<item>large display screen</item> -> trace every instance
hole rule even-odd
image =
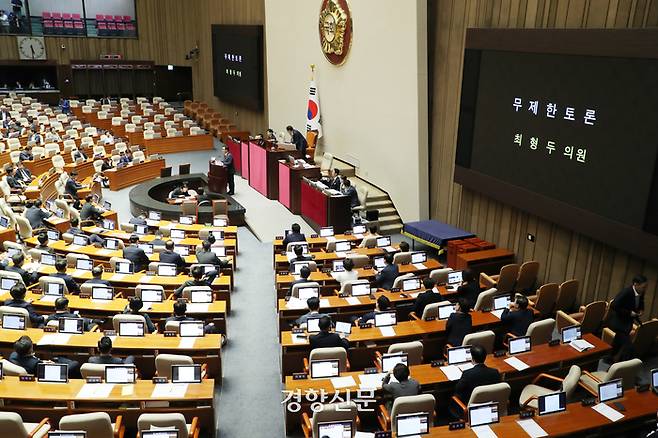
[[[255,110],[262,110],[264,105],[263,90],[263,27],[259,25],[212,25],[214,92],[215,96],[224,101]]]
[[[638,233],[658,235],[658,190],[654,189],[658,139],[658,59],[651,58],[552,53],[544,48],[539,52],[472,48],[465,51],[455,179],[459,183],[564,225],[606,241],[623,240],[625,233],[635,230],[626,240],[637,240]],[[616,238],[605,238],[611,233],[617,234]]]

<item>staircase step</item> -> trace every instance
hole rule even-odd
[[[383,234],[399,234],[402,229],[402,225],[400,224],[396,224],[394,225],[383,225],[379,227],[379,232]]]
[[[374,202],[370,200],[367,201],[368,209],[379,209],[393,207],[393,203],[389,200],[381,201],[376,201]]]
[[[380,208],[378,209],[380,218],[381,217],[384,216],[389,216],[391,215],[398,216],[397,213],[396,209],[393,207],[387,207],[385,208]],[[370,206],[367,207],[370,209]]]

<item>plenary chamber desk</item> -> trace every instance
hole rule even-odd
[[[351,209],[349,197],[342,195],[331,195],[321,189],[313,182],[305,178],[301,181],[301,214],[306,221],[317,231],[322,227],[333,226],[336,233],[341,233],[351,228]]]
[[[279,202],[287,208],[294,214],[301,215],[301,186],[303,178],[315,179],[319,179],[321,175],[319,166],[310,165],[305,163],[292,165],[289,161],[279,160],[279,176],[278,180],[279,184],[278,197]]]
[[[278,199],[279,193],[279,160],[286,159],[290,156],[296,158],[300,158],[300,153],[294,149],[290,149],[290,145],[276,144],[268,142],[263,142],[249,141],[249,155],[248,162],[249,167],[248,178],[250,186],[269,199]]]

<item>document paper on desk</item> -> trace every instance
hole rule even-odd
[[[450,381],[455,381],[460,379],[462,375],[462,372],[457,366],[453,365],[446,365],[448,366],[443,366],[439,368]]]
[[[422,263],[414,263],[413,265],[415,269],[422,270],[427,269],[427,267]]]
[[[183,398],[187,391],[189,384],[155,384],[155,387],[151,395],[152,398]]]
[[[193,349],[197,338],[195,337],[182,337],[180,339],[178,347],[182,349]]]
[[[154,279],[155,277],[156,276],[152,276],[144,274],[144,275],[141,276],[139,281],[141,282],[139,283],[148,283]]]
[[[208,303],[187,303],[187,313],[208,313],[210,304]]]
[[[499,319],[501,319],[502,313],[503,313],[505,309],[497,309],[499,310],[494,310],[490,312]]]
[[[471,429],[474,434],[479,438],[497,438],[497,436],[493,431],[488,425],[482,425],[484,426],[480,426],[472,427]]]
[[[76,269],[72,272],[71,276],[75,278],[80,277],[82,277],[86,271],[78,269]]]
[[[103,249],[98,249],[96,253],[98,254],[96,255],[109,255],[114,252],[113,250]]]
[[[37,301],[44,302],[55,302],[61,296],[55,295],[44,295]]]
[[[621,413],[609,406],[604,403],[600,403],[592,407],[592,409],[607,418],[613,422],[617,421],[624,417],[624,414]]]
[[[124,274],[116,273],[112,275],[109,280],[112,281],[119,281],[123,280],[126,276],[126,274]]]
[[[359,377],[360,385],[359,384],[360,389],[378,389],[382,387],[382,381],[387,373],[376,373],[374,374],[362,374],[357,377]]]
[[[325,308],[330,307],[330,303],[328,299],[320,299],[320,306],[321,308]]]
[[[374,438],[375,436],[375,434],[374,433],[366,432],[362,432],[358,431],[356,432],[355,433],[354,438]]]
[[[98,384],[84,384],[76,396],[76,399],[86,399],[107,398],[110,394],[115,384],[108,384],[100,383]]]
[[[45,334],[37,343],[37,345],[62,345],[67,344],[70,339],[72,335],[63,333],[55,333],[53,334]]]
[[[532,438],[538,438],[548,436],[548,433],[537,423],[531,418],[529,419],[517,420],[517,424],[522,427],[525,432]]]
[[[518,371],[522,371],[530,367],[528,365],[519,359],[515,357],[511,357],[504,360],[506,363],[514,368]]]
[[[288,309],[305,309],[307,305],[306,304],[305,302],[300,299],[296,297],[291,297],[287,303],[286,301],[286,306],[284,306]]]
[[[337,377],[331,378],[331,382],[335,389],[339,389],[349,387],[356,386],[356,383],[353,377],[354,376],[347,376],[345,377]]]
[[[348,304],[353,305],[360,305],[361,303],[361,302],[358,297],[347,297],[346,300]]]
[[[308,343],[308,340],[306,336],[302,334],[292,334],[292,336],[291,336],[293,344],[304,344]]]
[[[570,341],[570,346],[580,352],[584,351],[588,349],[594,348],[594,345],[583,339],[578,339]]]
[[[387,327],[379,327],[381,334],[385,337],[392,337],[396,335],[394,328],[395,327],[389,326],[385,326]]]

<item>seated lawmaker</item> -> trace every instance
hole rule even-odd
[[[82,207],[80,211],[80,217],[82,221],[91,220],[95,222],[98,222],[102,220],[102,214],[106,211],[99,207],[94,204],[92,195],[87,195],[85,198],[85,203]]]
[[[534,319],[533,311],[528,308],[528,300],[526,296],[521,295],[517,295],[515,300],[510,304],[509,308],[504,310],[501,316],[501,321],[504,328],[504,333],[511,333],[516,336],[525,336],[528,328]]]
[[[46,232],[42,232],[37,235],[37,244],[35,247],[35,249],[41,252],[45,252],[51,254],[55,254],[55,253],[54,249],[49,247],[48,244],[49,240]]]
[[[150,260],[146,254],[145,254],[144,250],[138,247],[139,237],[136,235],[131,235],[129,239],[129,245],[125,247],[122,252],[124,259],[131,261],[134,267],[134,272],[137,272],[145,270],[150,262]]]
[[[334,276],[335,280],[339,282],[341,287],[346,283],[350,281],[354,281],[358,279],[359,276],[357,271],[354,268],[354,261],[350,258],[345,258],[342,263],[343,265],[344,271],[335,273]]]
[[[43,220],[50,217],[52,213],[42,208],[41,199],[37,199],[35,200],[26,202],[26,207],[24,214],[25,217],[28,221],[33,230],[46,227]]]
[[[79,295],[80,291],[80,288],[73,278],[73,277],[66,273],[67,269],[67,263],[66,259],[61,259],[61,258],[55,261],[55,268],[57,272],[52,275],[54,277],[60,278],[64,280],[67,289],[69,294]]]
[[[399,275],[399,269],[397,265],[393,264],[393,260],[394,256],[393,253],[389,253],[387,252],[384,256],[385,266],[375,277],[375,286],[388,290],[392,289],[395,280]]]
[[[93,356],[90,357],[88,362],[94,364],[118,365],[127,364],[134,364],[134,356],[129,356],[124,359],[117,357],[112,356],[112,348],[113,346],[111,338],[107,336],[102,336],[97,343],[99,355]]]
[[[110,281],[102,279],[102,276],[104,271],[102,266],[95,266],[92,270],[92,278],[86,281],[82,285],[98,285],[102,286],[113,287]]]
[[[4,269],[7,271],[16,273],[20,275],[22,279],[24,284],[28,286],[36,282],[38,278],[38,272],[30,272],[22,268],[25,259],[23,253],[19,251],[19,253],[14,254],[11,258],[13,265]]]
[[[298,284],[308,283],[310,281],[309,279],[311,272],[311,270],[306,266],[304,266],[300,269],[299,274],[300,278],[296,280],[293,281],[290,286],[290,291],[291,293],[293,287]]]
[[[162,263],[175,264],[178,272],[182,272],[185,267],[185,262],[179,254],[174,251],[175,246],[173,241],[168,240],[165,245],[165,250],[160,253],[159,258],[159,262]]]
[[[301,233],[301,228],[299,224],[295,223],[291,227],[291,232],[284,238],[283,242],[283,246],[286,247],[289,243],[296,242],[306,242],[305,234]]]
[[[359,207],[360,203],[357,191],[355,187],[351,185],[350,179],[344,178],[344,187],[342,191],[343,195],[347,196],[350,200],[350,204],[351,208]]]
[[[338,334],[331,332],[332,323],[329,316],[324,316],[320,318],[319,323],[320,332],[314,335],[309,336],[309,341],[311,350],[316,348],[337,347],[341,347],[348,351],[349,347],[349,341]]]
[[[436,281],[430,277],[426,277],[423,281],[423,285],[425,289],[425,291],[419,294],[416,298],[414,304],[414,311],[417,316],[421,318],[424,310],[427,305],[444,301],[441,295],[435,291]]]
[[[156,246],[165,246],[166,242],[163,238],[164,234],[160,230],[156,230],[154,234],[156,238],[149,242],[151,245]]]
[[[180,299],[175,302],[173,306],[173,315],[166,318],[165,323],[173,321],[179,322],[188,321],[193,321],[198,320],[198,318],[190,317],[186,314],[187,309],[187,305],[184,299]],[[213,322],[208,324],[204,324],[204,333],[208,334],[217,332],[217,331]]]
[[[299,317],[293,324],[293,325],[298,327],[307,323],[308,318],[320,318],[328,315],[319,312],[320,306],[320,302],[319,298],[315,297],[310,297],[307,301],[307,306],[309,310],[307,313]]]
[[[228,268],[230,265],[228,261],[221,259],[211,250],[212,246],[211,242],[208,240],[204,240],[201,245],[202,245],[202,250],[196,252],[196,256],[198,263],[203,264],[211,264],[215,266],[219,266],[221,268]]]
[[[312,257],[309,255],[304,255],[304,247],[301,245],[295,245],[294,247],[294,251],[295,257],[293,257],[290,261],[291,266],[293,262],[297,262],[304,261],[311,261]]]
[[[382,389],[386,397],[389,401],[387,403],[387,408],[390,410],[395,399],[399,397],[418,395],[420,392],[420,383],[414,379],[410,378],[410,371],[407,365],[399,363],[394,366],[393,370],[387,373],[382,382]],[[390,382],[392,373],[397,382]]]
[[[371,225],[368,230],[364,235],[364,239],[362,241],[359,245],[359,248],[364,248],[365,246],[366,241],[365,237],[381,237],[381,236],[377,231],[377,226],[375,225]]]
[[[44,323],[44,316],[37,314],[31,303],[25,300],[26,294],[26,289],[23,284],[17,283],[10,290],[11,299],[6,300],[3,304],[3,306],[26,309],[28,313],[32,327],[41,327]]]
[[[377,313],[388,311],[392,309],[391,302],[389,298],[385,295],[381,295],[377,298],[375,310],[367,313],[362,316],[362,317],[355,320],[355,324],[357,325],[362,322],[365,323],[369,322],[373,322]]]
[[[68,374],[69,378],[79,378],[81,374],[79,370],[80,366],[78,362],[63,357],[59,357],[54,361],[43,361],[36,356],[34,352],[32,339],[28,336],[21,336],[14,344],[14,350],[9,357],[9,361],[25,369],[28,374],[35,375],[37,371],[37,365],[41,362],[46,362],[64,364],[68,365]]]
[[[67,234],[76,235],[83,235],[89,238],[89,243],[98,246],[102,246],[104,242],[104,239],[96,234],[86,234],[79,226],[79,222],[78,218],[71,218],[70,223],[71,227],[66,231]]]
[[[78,314],[70,311],[69,306],[69,299],[65,297],[59,297],[55,302],[55,313],[49,315],[46,319],[46,324],[51,321],[57,321],[62,318],[81,318]],[[84,322],[84,331],[89,331],[92,324],[91,320],[86,318],[82,318]]]
[[[488,367],[484,364],[487,354],[484,348],[478,345],[471,346],[471,356],[474,367],[463,372],[462,376],[455,386],[455,394],[464,404],[468,404],[472,393],[476,387],[493,384],[501,382],[500,372],[497,369]]]
[[[469,302],[472,309],[475,305],[477,301],[480,291],[480,287],[478,277],[473,270],[467,269],[462,272],[462,278],[463,282],[462,285],[458,287],[457,291],[459,296],[465,297]]]
[[[82,184],[78,183],[76,179],[78,174],[78,173],[74,171],[69,174],[69,178],[67,180],[65,184],[65,193],[69,195],[74,199],[79,199],[78,195],[78,191],[84,187]]]
[[[175,290],[174,295],[175,298],[180,298],[184,289],[190,286],[211,286],[215,279],[219,274],[218,270],[214,270],[204,273],[204,268],[200,266],[196,266],[191,269],[191,272],[193,279],[185,281],[184,283]]]
[[[147,225],[147,223],[146,219],[144,215],[140,215],[130,218],[129,223],[129,224],[138,225]]]
[[[124,310],[123,314],[139,315],[143,316],[146,322],[146,326],[145,329],[147,333],[152,333],[156,331],[156,328],[147,312],[140,312],[143,307],[143,302],[141,298],[136,296],[134,296],[129,299],[128,307]]]
[[[472,319],[470,313],[470,303],[465,297],[459,297],[456,307],[456,311],[449,316],[446,326],[446,333],[447,343],[453,346],[458,346],[462,345],[465,336],[473,332],[472,327]]]

